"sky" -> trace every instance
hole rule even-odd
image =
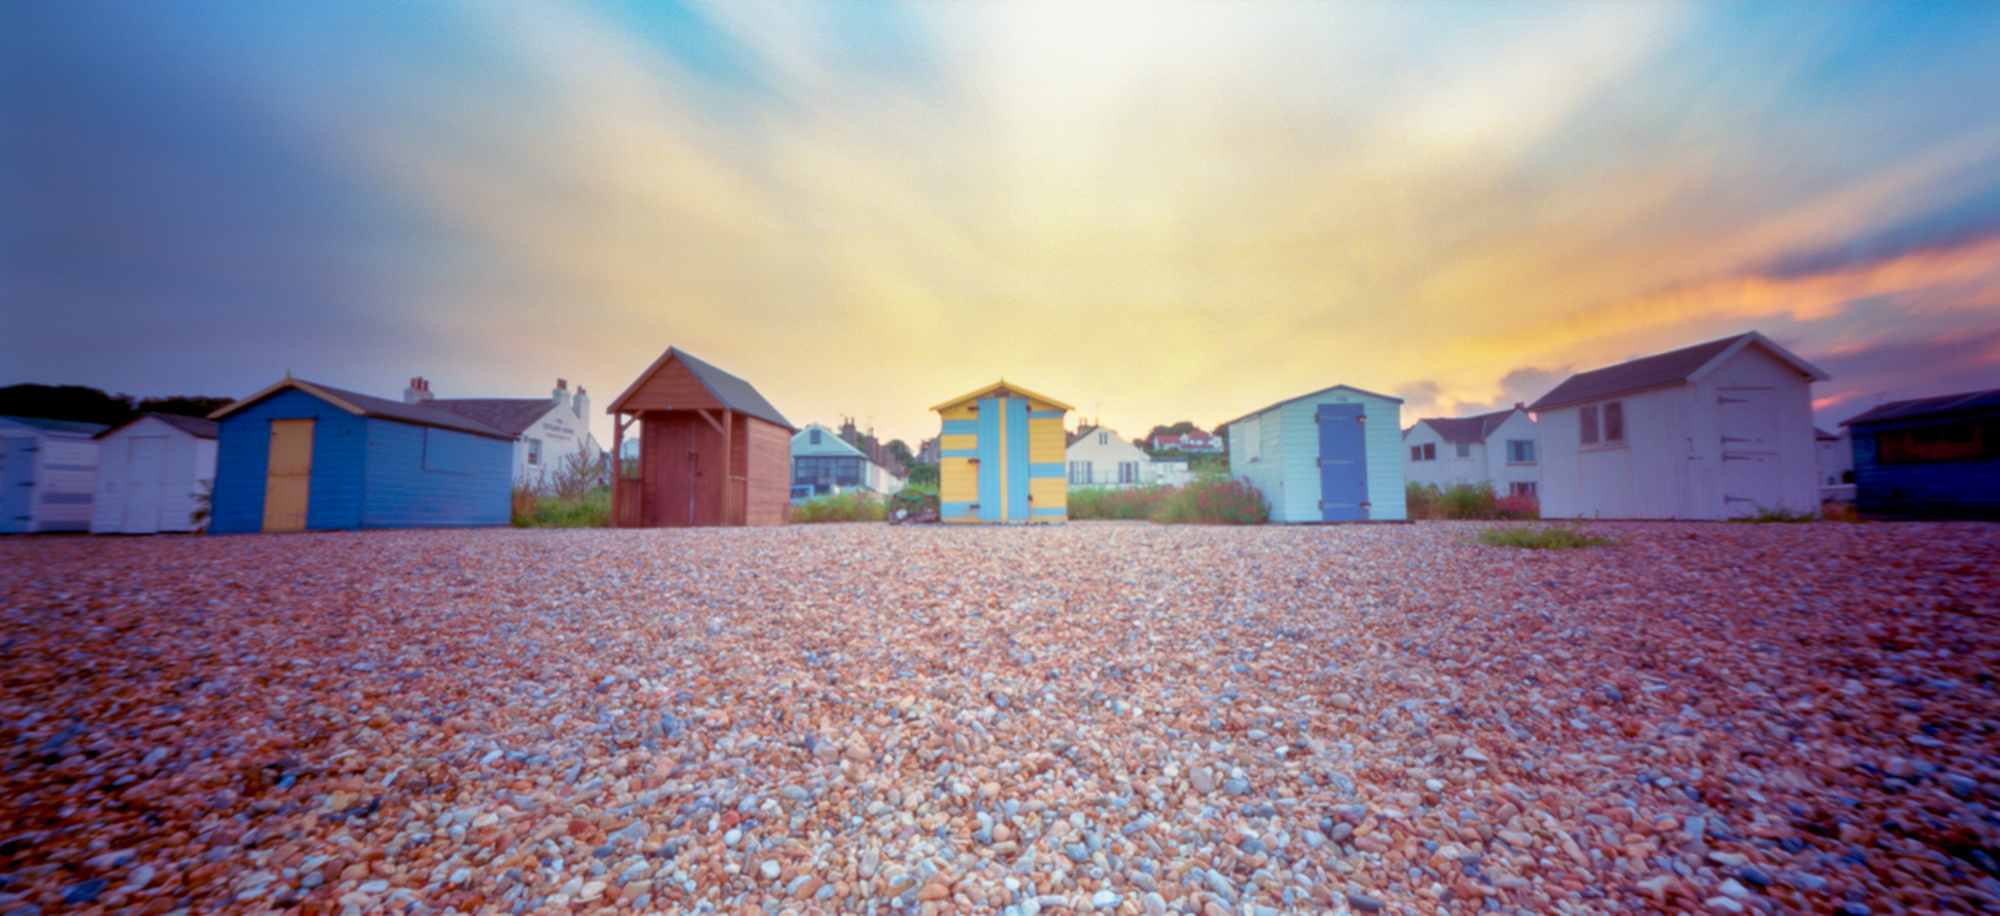
[[[747,378],[795,423],[857,421],[913,443],[937,430],[929,405],[1004,377],[1131,436],[1182,418],[1209,427],[1283,398],[1340,383],[1404,397],[1404,422],[1531,401],[1570,373],[1755,328],[1832,373],[1813,393],[1823,425],[1882,401],[2000,384],[2000,5],[1988,3],[965,3],[81,2],[7,5],[0,24],[0,381],[88,384],[135,394],[248,394],[288,373],[393,398],[418,374],[441,396],[541,396],[560,376],[591,391],[597,437],[610,440],[605,405],[670,344]]]

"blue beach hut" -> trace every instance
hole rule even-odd
[[[1227,423],[1230,473],[1261,491],[1271,506],[1271,522],[1290,523],[1407,519],[1400,421],[1401,399],[1341,384],[1272,404]]]

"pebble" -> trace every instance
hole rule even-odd
[[[1080,524],[1031,530],[839,524],[708,531],[382,531],[222,538],[0,539],[0,630],[7,660],[0,795],[33,815],[34,831],[0,836],[0,909],[479,911],[1050,911],[1274,913],[1336,910],[1604,912],[1674,908],[1851,909],[1981,909],[1997,893],[1982,859],[2000,840],[1988,811],[2000,742],[1990,724],[2000,632],[1976,624],[2000,584],[2000,529],[1970,524],[1724,526],[1634,522],[1602,527],[1616,545],[1562,556],[1492,551],[1471,542],[1479,523],[1306,529]]]

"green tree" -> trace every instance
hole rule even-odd
[[[939,470],[937,464],[910,464],[908,470],[907,483],[912,486],[918,486],[937,487],[939,480]]]

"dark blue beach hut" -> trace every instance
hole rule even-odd
[[[210,530],[219,533],[376,528],[489,526],[509,523],[513,442],[510,435],[440,407],[383,399],[288,377],[211,415],[220,428]]]
[[[2000,388],[1881,404],[1846,422],[1851,434],[1857,509],[1866,516],[2000,519]]]

